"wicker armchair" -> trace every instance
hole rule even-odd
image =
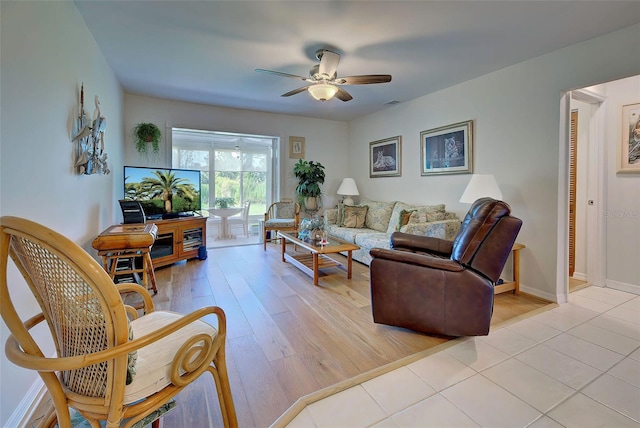
[[[300,205],[290,200],[283,200],[283,201],[272,203],[265,214],[264,218],[263,235],[264,249],[266,252],[266,246],[267,242],[276,239],[273,235],[268,239],[267,236],[269,231],[297,231],[299,222]]]
[[[119,427],[138,426],[152,422],[158,427],[160,412],[174,404],[173,397],[203,373],[208,372],[213,376],[218,392],[222,417],[225,426],[238,426],[225,363],[226,320],[223,310],[217,307],[205,307],[187,315],[155,310],[147,290],[136,284],[114,284],[110,277],[90,255],[69,239],[37,223],[14,217],[1,217],[0,225],[0,312],[11,333],[5,347],[7,358],[18,366],[38,371],[50,393],[54,407],[47,416],[43,426],[71,427],[69,407],[74,409],[94,426]],[[9,256],[21,272],[43,312],[25,321],[19,317],[12,302],[7,281],[7,271]],[[56,357],[47,358],[29,331],[43,321],[47,323],[56,348]],[[123,303],[120,292],[137,292],[144,302],[144,316]],[[211,314],[217,317],[217,329],[200,319]]]

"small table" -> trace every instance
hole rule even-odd
[[[209,213],[216,216],[221,218],[221,225],[217,237],[214,238],[218,240],[230,239],[233,237],[228,234],[227,225],[227,218],[243,211],[243,207],[233,207],[231,208],[208,208]]]
[[[513,255],[512,259],[513,277],[513,281],[497,285],[494,288],[494,294],[498,294],[509,291],[513,291],[517,296],[519,293],[520,270],[519,267],[519,251],[527,246],[523,245],[524,244],[515,243],[512,248],[512,253]]]
[[[331,258],[325,255],[343,252],[347,251],[347,278],[352,279],[352,251],[360,249],[360,247],[356,245],[348,243],[333,237],[329,238],[327,244],[317,246],[301,240],[294,234],[278,231],[277,236],[281,238],[282,246],[282,262],[288,261],[295,266],[313,278],[314,285],[318,287],[318,277],[319,269],[341,266],[341,264]],[[293,255],[286,253],[286,242],[290,242],[307,250],[310,254],[305,254]]]
[[[147,289],[151,289],[157,294],[154,270],[150,255],[150,250],[156,239],[158,230],[157,226],[153,223],[147,224],[130,224],[114,225],[109,227],[94,239],[92,245],[103,259],[103,267],[113,280],[116,275],[134,275],[142,272],[142,283]],[[137,257],[142,257],[142,267],[138,269],[135,262]],[[120,259],[127,260],[124,268],[117,266]]]

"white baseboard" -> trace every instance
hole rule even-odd
[[[557,303],[563,301],[558,299],[558,295],[549,293],[540,291],[540,290],[529,287],[520,283],[520,291],[549,301]],[[565,300],[566,302],[566,297]]]
[[[587,276],[585,273],[575,272],[574,271],[572,278],[577,280],[586,281],[587,281]]]
[[[635,294],[640,295],[640,286],[638,285],[626,283],[621,282],[607,279],[605,282],[606,287]]]
[[[12,427],[29,428],[27,424],[30,420],[43,399],[47,391],[42,379],[39,376],[27,392],[17,407],[11,415],[6,424],[7,427]]]

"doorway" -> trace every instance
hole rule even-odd
[[[580,89],[571,92],[569,105],[568,126],[569,147],[568,154],[568,218],[566,271],[568,276],[562,293],[569,293],[590,284],[604,286],[604,256],[603,252],[604,244],[602,209],[605,203],[602,191],[605,165],[604,148],[604,138],[602,134],[603,112],[601,106],[605,98],[587,89]]]
[[[172,128],[172,163],[173,167],[201,170],[202,206],[209,214],[207,225],[207,245],[212,248],[242,245],[258,244],[261,236],[260,223],[268,206],[275,200],[275,192],[277,180],[277,149],[279,141],[278,137],[177,128]]]

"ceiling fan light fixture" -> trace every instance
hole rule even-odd
[[[336,86],[326,83],[318,83],[308,87],[308,91],[311,95],[315,99],[323,102],[333,98],[338,91],[338,89]]]

